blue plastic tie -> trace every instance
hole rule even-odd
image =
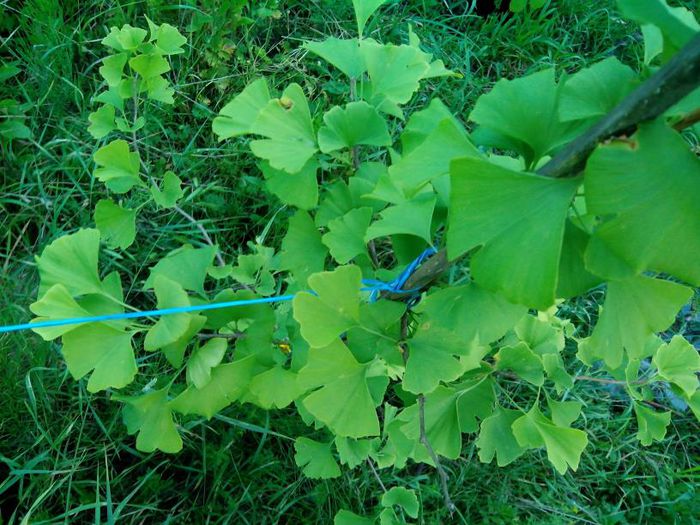
[[[43,328],[88,323],[163,316],[181,313],[199,312],[248,305],[283,302],[292,300],[296,295],[286,295],[199,305],[194,305],[161,309],[111,314],[34,322],[5,326],[0,326],[0,333],[5,333],[29,329]],[[389,282],[367,279],[363,279],[364,286],[361,291],[370,291],[369,302],[376,302],[381,292],[413,294],[419,290],[403,290],[403,287],[409,278],[421,263],[432,254],[437,253],[433,247],[427,249],[417,258],[408,265],[397,278]]]

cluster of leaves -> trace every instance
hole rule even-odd
[[[292,407],[313,430],[295,441],[296,461],[309,478],[340,476],[339,462],[351,469],[368,460],[380,468],[403,468],[410,460],[439,466],[439,458],[459,458],[465,433],[474,436],[481,461],[508,465],[530,450],[543,449],[558,473],[577,468],[589,438],[578,422],[584,403],[570,398],[577,385],[564,346],[577,347],[575,367],[602,370],[627,389],[638,420],[638,437],[644,446],[664,437],[672,412],[650,409],[654,384],[665,383],[700,417],[699,354],[682,336],[660,339],[700,282],[700,217],[694,197],[700,193],[700,162],[670,123],[699,105],[696,91],[655,121],[642,124],[632,136],[599,144],[582,173],[556,179],[535,174],[536,169],[614,106],[699,31],[689,12],[670,8],[661,0],[619,1],[624,15],[643,24],[648,61],[638,73],[612,57],[558,81],[552,69],[501,82],[479,99],[468,117],[477,127],[471,134],[438,98],[406,119],[403,109],[427,78],[455,75],[421,48],[418,36],[409,29],[408,44],[383,43],[362,36],[367,22],[383,0],[353,0],[359,37],[305,42],[304,48],[344,73],[351,100],[313,114],[302,87],[294,83],[275,95],[263,78],[255,80],[223,107],[212,128],[220,139],[253,135],[249,143],[269,192],[293,210],[280,251],[256,243],[233,264],[213,266],[217,248],[184,246],[153,265],[142,289],[153,291],[159,308],[201,305],[284,294],[294,295],[293,302],[264,303],[164,316],[145,323],[123,320],[35,329],[45,339],[63,338],[63,357],[76,380],[89,374],[88,391],[130,389],[111,398],[124,403],[124,420],[140,451],[178,452],[183,445],[173,413],[211,417],[233,403],[250,403],[269,410]],[[82,230],[52,242],[36,261],[41,280],[39,300],[30,307],[40,321],[126,311],[120,274],[99,275],[100,240],[125,249],[133,239],[133,211],[103,200],[96,211],[97,229]],[[93,130],[134,132],[141,123],[113,117],[125,99],[144,93],[164,102],[166,58],[185,42],[173,27],[150,24],[150,34],[129,26],[113,30],[103,42],[117,51],[100,70],[109,88],[97,99],[104,104],[91,118]],[[419,302],[388,293],[371,302],[362,281],[390,280],[427,247],[444,248],[454,267],[449,281],[422,291]],[[96,152],[96,177],[117,194],[141,185],[139,155],[119,138]],[[556,317],[558,304],[604,284],[606,300],[591,336],[580,339],[571,323]],[[386,524],[417,515],[416,496],[406,489],[391,489],[383,500],[377,517]],[[164,355],[174,372],[155,381],[140,375],[134,347]],[[151,196],[161,206],[174,204],[181,191],[177,176],[165,174],[162,190],[152,185]],[[526,407],[509,398],[502,382],[515,379],[533,387]],[[336,523],[362,523],[364,519],[342,510]]]

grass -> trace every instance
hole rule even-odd
[[[383,492],[368,466],[349,471],[337,480],[318,482],[305,479],[294,465],[292,438],[307,430],[284,411],[269,413],[241,406],[230,407],[218,419],[184,421],[185,450],[177,456],[138,453],[121,422],[118,404],[108,402],[106,394],[91,395],[68,375],[57,348],[28,333],[0,335],[0,502],[0,523],[164,522],[169,523],[329,523],[339,508],[372,514]],[[30,0],[20,7],[4,1],[2,60],[17,62],[24,73],[0,86],[5,95],[27,104],[26,116],[33,130],[33,139],[3,145],[0,205],[0,323],[25,322],[38,285],[33,258],[51,239],[92,223],[92,208],[105,193],[92,179],[91,157],[97,146],[85,130],[103,47],[98,43],[110,25],[142,23],[141,14],[185,28],[200,12],[192,3]],[[149,133],[141,144],[146,160],[162,169],[173,168],[190,187],[184,209],[199,219],[229,260],[269,226],[266,244],[277,246],[284,227],[280,205],[266,197],[250,156],[241,144],[216,144],[210,130],[211,117],[255,75],[271,75],[277,87],[295,80],[310,90],[312,100],[328,96],[304,82],[307,74],[322,74],[332,90],[333,76],[295,48],[303,38],[348,34],[352,30],[351,11],[330,0],[314,2],[267,2],[268,15],[258,13],[252,26],[243,24],[233,10],[219,15],[191,36],[191,45],[173,68],[179,102],[171,109],[149,109]],[[531,454],[505,469],[479,463],[473,441],[465,438],[463,457],[447,464],[452,494],[459,510],[455,523],[692,523],[700,514],[697,464],[700,436],[691,415],[676,416],[665,441],[643,449],[634,438],[636,423],[627,400],[593,382],[579,385],[572,394],[588,404],[586,425],[591,441],[577,473],[556,476],[543,453]],[[415,109],[437,94],[464,119],[477,97],[499,79],[554,66],[561,72],[574,70],[612,54],[635,66],[641,53],[639,32],[617,17],[610,1],[570,0],[536,13],[480,19],[459,3],[414,0],[389,6],[368,25],[373,36],[397,41],[405,38],[406,24],[411,23],[429,51],[463,74],[463,79],[436,80],[410,104]],[[203,244],[196,226],[174,213],[154,212],[141,218],[137,243],[126,252],[103,251],[104,273],[117,269],[127,278],[133,300],[139,301],[136,286],[154,260],[182,243]],[[448,519],[434,471],[413,466],[403,472],[379,471],[384,486],[403,485],[417,489],[421,503],[420,523],[445,523]],[[590,325],[598,296],[573,305],[567,315],[584,330]],[[675,328],[697,337],[698,324],[686,323]],[[521,386],[512,385],[513,395],[530,396]],[[201,1],[198,5],[206,12],[215,2]]]

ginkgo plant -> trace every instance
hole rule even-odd
[[[74,378],[88,377],[88,391],[111,390],[113,399],[124,404],[124,420],[140,451],[178,452],[184,445],[177,426],[182,416],[212,417],[233,403],[296,412],[310,429],[295,441],[296,461],[309,478],[329,478],[367,462],[374,468],[404,468],[410,461],[432,464],[440,474],[447,508],[453,509],[442,461],[460,458],[465,434],[475,441],[481,461],[506,466],[534,450],[544,450],[556,472],[576,471],[588,442],[577,387],[586,368],[627,390],[637,421],[637,437],[644,446],[664,438],[672,414],[654,401],[655,386],[665,384],[700,418],[699,354],[682,335],[663,336],[700,282],[700,215],[695,198],[700,192],[700,161],[678,131],[693,124],[688,117],[700,104],[698,89],[655,114],[612,130],[573,162],[567,152],[615,115],[688,48],[699,64],[699,26],[691,13],[658,0],[619,0],[623,14],[643,25],[646,64],[637,72],[612,57],[560,79],[551,69],[498,83],[478,100],[469,115],[454,115],[438,97],[408,116],[404,108],[428,78],[456,75],[422,48],[418,35],[409,27],[407,44],[382,43],[365,35],[366,25],[383,0],[354,0],[358,36],[305,42],[308,59],[324,59],[345,77],[346,99],[326,108],[296,83],[274,90],[269,79],[257,78],[223,107],[211,126],[220,141],[245,136],[270,193],[289,209],[287,230],[280,248],[255,245],[234,264],[213,266],[218,248],[184,246],[155,263],[142,287],[154,294],[158,309],[270,298],[233,307],[176,313],[140,322],[125,319],[35,329],[44,339],[62,338],[62,353]],[[118,235],[107,224],[127,222],[119,205],[98,203],[95,229],[85,229],[53,241],[36,260],[41,282],[38,301],[30,307],[40,320],[123,312],[128,308],[118,272],[101,277],[98,260],[101,241],[126,249],[132,236]],[[91,121],[93,134],[137,131],[143,121],[125,116],[123,100],[143,94],[166,103],[161,75],[169,69],[166,57],[184,43],[173,27],[149,23],[150,35],[129,26],[112,30],[104,42],[116,51],[100,70],[109,87]],[[118,195],[142,184],[139,155],[126,140],[116,139],[96,152],[96,176]],[[591,334],[584,338],[562,312],[569,301],[595,288],[605,289],[605,301]],[[396,486],[384,495],[376,518],[388,524],[418,515],[415,493]],[[139,372],[136,349],[162,353],[173,373],[156,381]],[[165,174],[162,191],[151,187],[156,204],[175,204],[180,182]],[[340,511],[335,523],[371,523],[347,511]],[[513,380],[524,386],[516,400],[507,393]],[[470,134],[462,120],[475,124]]]

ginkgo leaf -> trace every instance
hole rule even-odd
[[[132,342],[133,333],[125,330],[118,330],[102,323],[95,323],[80,326],[63,335],[63,345],[61,351],[71,374],[75,379],[80,379],[92,371],[87,386],[88,391],[96,392],[110,388],[123,388],[132,382],[137,372]]]
[[[225,354],[227,347],[227,340],[223,338],[214,338],[209,340],[203,345],[195,350],[189,358],[187,363],[186,376],[188,384],[193,384],[196,388],[201,389],[205,387],[211,379],[211,370],[220,364]]]
[[[63,284],[55,284],[44,293],[39,300],[31,304],[28,308],[38,317],[32,320],[32,322],[41,322],[53,319],[65,319],[86,317],[91,314],[77,303]],[[46,342],[55,339],[79,326],[78,324],[63,325],[33,329],[33,331],[41,336]]]
[[[76,233],[60,237],[47,246],[36,260],[37,268],[40,276],[39,297],[43,296],[51,287],[57,284],[63,284],[72,296],[76,296],[89,293],[103,293],[103,286],[98,274],[98,258],[100,238],[100,232],[95,229],[80,229]]]
[[[112,191],[116,193],[125,193],[130,190],[133,186],[140,183],[139,171],[140,169],[140,157],[138,152],[131,152],[127,142],[121,139],[117,139],[102,147],[96,151],[93,157],[95,162],[99,167],[94,172],[94,176],[108,187]]]
[[[561,427],[568,427],[579,418],[583,404],[578,401],[558,401],[547,397],[547,403],[551,412],[551,418],[554,424]]]
[[[294,442],[295,454],[294,458],[297,466],[301,467],[305,476],[314,479],[327,479],[337,477],[341,474],[340,469],[331,451],[332,442],[326,443],[319,442],[303,437],[298,437]]]
[[[385,300],[381,300],[360,305],[360,322],[359,326],[349,329],[347,335],[348,346],[357,360],[363,363],[371,362],[378,354],[388,363],[393,363],[398,359],[402,361],[401,353],[398,346],[400,338],[400,320],[406,309],[405,303]]]
[[[535,165],[539,159],[571,140],[579,130],[578,123],[565,123],[560,121],[558,112],[559,94],[553,68],[512,80],[502,79],[495,84],[492,90],[479,98],[468,118],[479,124],[481,128],[491,132],[493,137],[505,136],[509,141],[491,141],[486,145],[509,149],[514,149],[525,158],[528,166]]]
[[[375,108],[363,101],[349,102],[345,107],[335,106],[323,115],[324,126],[319,129],[318,136],[319,149],[326,154],[344,148],[350,148],[357,145],[386,146],[391,144],[391,139],[389,135],[386,122],[379,114]]]
[[[527,307],[510,303],[500,295],[485,290],[474,283],[470,283],[466,285],[447,287],[428,294],[414,310],[423,313],[436,325],[457,332],[464,341],[476,341],[483,345],[491,343],[501,338],[510,329],[527,313]]]
[[[212,125],[213,133],[221,140],[246,134],[252,133],[252,127],[260,112],[270,102],[270,95],[265,78],[260,78],[247,85],[242,92],[220,110],[218,116],[214,118]]]
[[[641,403],[633,403],[638,425],[637,438],[643,446],[649,446],[655,441],[659,441],[663,440],[666,434],[667,428],[670,423],[671,415],[671,411],[661,412],[656,412],[640,404]]]
[[[270,165],[274,168],[292,173],[298,173],[317,151],[315,134],[308,105],[302,89],[298,84],[291,84],[284,91],[281,98],[271,100],[261,109],[251,127],[251,132],[267,138],[250,142],[251,151],[258,157],[269,161]]]
[[[280,259],[280,269],[289,271],[300,286],[305,287],[309,276],[323,270],[328,250],[322,242],[322,238],[313,221],[307,212],[300,210],[289,219],[289,226],[286,234],[282,242],[282,249]]]
[[[664,330],[672,324],[678,311],[691,298],[692,290],[677,283],[641,276],[622,281],[613,281],[608,284],[606,298],[602,312],[590,338],[579,344],[579,359],[590,365],[596,358],[603,359],[610,368],[615,369],[622,364],[625,350],[630,357],[638,356],[644,349],[646,341],[651,334]]]
[[[187,38],[182,35],[175,27],[166,23],[164,23],[159,26],[155,36],[156,46],[158,51],[166,55],[180,54],[184,52],[183,45],[187,42]]]
[[[180,451],[183,445],[182,440],[177,430],[167,398],[168,387],[138,396],[113,396],[113,399],[126,403],[123,409],[123,419],[130,435],[138,432],[136,444],[137,449],[144,452],[152,452],[157,449],[167,453],[175,453]]]
[[[591,236],[575,225],[568,219],[566,223],[559,267],[559,276],[556,293],[557,298],[569,298],[579,296],[594,287],[602,283],[602,279],[586,269],[584,256]]]
[[[498,407],[493,414],[482,421],[479,435],[475,442],[479,450],[479,460],[484,463],[490,463],[496,457],[498,466],[502,467],[510,464],[525,453],[525,448],[519,444],[513,433],[512,426],[514,422],[522,416],[522,412],[518,410],[511,410]]]
[[[307,364],[298,371],[298,382],[300,387],[307,390],[320,387],[306,396],[302,401],[303,405],[313,417],[327,426],[337,436],[357,438],[379,435],[379,422],[375,408],[376,404],[372,396],[368,382],[369,377],[378,377],[379,371],[372,363],[365,365],[358,363],[348,349],[340,340],[336,339],[333,343],[324,348],[310,348]],[[388,383],[388,378],[384,377],[384,389]]]
[[[364,94],[366,100],[383,112],[402,118],[403,114],[398,106],[408,102],[419,88],[421,80],[429,69],[425,53],[412,46],[406,45],[380,44],[370,39],[365,39],[360,42],[360,47],[367,69],[370,80],[370,92]]]
[[[99,72],[106,81],[109,86],[117,86],[122,81],[123,69],[126,64],[128,57],[127,53],[119,53],[107,57],[102,60],[103,65],[99,68]]]
[[[269,191],[279,198],[281,202],[305,210],[309,210],[317,206],[318,200],[318,184],[316,174],[319,167],[318,160],[311,158],[302,168],[299,172],[291,174],[285,171],[273,168],[267,161],[263,161],[260,166],[266,181],[266,186]]]
[[[367,230],[365,240],[367,242],[378,237],[400,234],[413,235],[425,240],[428,244],[432,244],[431,231],[432,220],[436,202],[436,196],[431,192],[426,192],[402,203],[384,209],[380,214],[381,218],[373,222]]]
[[[374,525],[376,520],[360,516],[350,511],[343,509],[339,510],[334,518],[333,525]]]
[[[156,265],[151,268],[149,276],[144,285],[144,290],[154,287],[156,276],[161,275],[179,284],[184,289],[204,294],[203,284],[207,274],[207,270],[212,264],[217,248],[210,246],[196,249],[189,245],[184,246],[171,252],[159,261]]]
[[[177,201],[183,197],[184,193],[181,187],[182,181],[174,172],[169,170],[164,173],[163,178],[162,185],[160,188],[154,184],[150,188],[150,192],[156,204],[163,208],[173,208],[177,203]]]
[[[340,39],[333,37],[329,37],[322,41],[309,41],[304,43],[304,48],[319,56],[337,68],[350,78],[359,78],[366,70],[363,58],[360,51],[359,43],[357,39]]]
[[[526,173],[518,173],[479,159],[463,158],[453,161],[451,168],[451,192],[448,222],[447,243],[448,256],[451,260],[478,246],[482,247],[471,257],[471,267],[475,281],[484,288],[502,293],[509,301],[544,310],[554,303],[565,222],[569,207],[580,182],[578,179],[553,179]]]
[[[369,456],[373,448],[376,444],[376,439],[359,439],[337,436],[334,440],[341,464],[346,465],[352,469],[363,463]]]
[[[257,404],[263,408],[267,409],[276,408],[280,409],[288,406],[298,397],[303,393],[303,389],[299,385],[297,379],[297,374],[281,366],[276,366],[255,376],[251,381],[249,385],[250,392],[256,399]]]
[[[389,0],[353,0],[353,4],[358,28],[358,35],[362,37],[365,25],[368,20],[379,7]]]
[[[359,306],[361,278],[361,271],[356,265],[338,267],[335,271],[316,273],[309,277],[308,283],[314,294],[307,292],[301,292],[296,295],[293,301],[294,317],[301,325],[301,333],[305,340],[313,347],[321,347],[328,346],[344,332],[359,323]]]
[[[322,241],[329,249],[331,255],[339,264],[345,264],[357,256],[362,255],[366,255],[367,251],[366,243],[364,239],[373,215],[372,209],[368,207],[364,207],[351,210],[341,217],[331,220],[328,224],[328,232],[322,236]]]
[[[115,107],[110,104],[105,104],[87,117],[90,122],[90,126],[88,127],[88,131],[94,138],[99,139],[103,138],[116,128],[115,123]]]
[[[515,333],[520,341],[525,342],[532,351],[540,356],[544,356],[548,354],[558,354],[564,349],[565,341],[565,337],[563,331],[553,326],[550,322],[538,318],[532,315],[524,315],[515,326]]]
[[[207,320],[206,316],[198,315],[189,315],[189,324],[186,331],[181,336],[171,343],[163,346],[159,349],[173,367],[178,368],[182,365],[187,347],[197,333],[198,334],[205,324]]]
[[[403,388],[412,393],[418,394],[432,392],[442,382],[450,382],[460,377],[466,371],[455,356],[464,353],[466,345],[463,340],[454,333],[442,328],[434,327],[429,320],[420,325],[408,342],[409,352],[402,384]]]
[[[595,231],[586,255],[586,265],[593,273],[609,278],[625,277],[599,253],[601,249],[608,250],[635,273],[650,270],[669,273],[694,285],[700,285],[700,219],[695,195],[700,194],[700,161],[679,134],[667,127],[663,120],[641,125],[637,133],[627,141],[614,141],[599,146],[587,161],[584,179],[587,209],[591,213],[612,218],[606,221]]]
[[[619,61],[616,57],[610,57],[578,72],[567,79],[562,90],[558,110],[562,121],[598,118],[610,112],[636,85],[635,81],[637,77],[633,70]]]
[[[161,55],[157,53],[150,53],[135,56],[128,61],[131,68],[145,79],[147,79],[158,76],[170,71],[170,66],[167,60]]]
[[[513,346],[503,346],[494,357],[496,365],[496,370],[510,370],[523,379],[537,386],[541,386],[544,382],[544,373],[542,360],[530,349],[526,343],[521,342]]]
[[[147,31],[141,28],[132,27],[130,24],[124,24],[121,29],[114,27],[110,27],[110,32],[101,42],[103,45],[114,48],[118,51],[134,51],[144,40],[147,34]]]
[[[653,357],[653,364],[657,367],[659,376],[680,387],[688,396],[692,396],[694,392],[698,389],[699,383],[697,373],[700,372],[700,355],[696,349],[684,338],[680,335],[675,335],[670,342],[661,346]]]
[[[100,231],[102,238],[109,247],[125,249],[129,247],[135,239],[136,233],[135,218],[136,220],[136,210],[124,208],[108,199],[102,199],[96,204],[94,214],[96,226]]]
[[[443,119],[424,139],[422,143],[418,145],[396,163],[389,167],[388,173],[392,181],[408,195],[412,195],[426,183],[430,182],[434,179],[449,172],[451,161],[456,158],[467,157],[479,158],[481,155],[471,142],[463,129],[451,119]]]
[[[191,385],[174,399],[170,403],[172,409],[184,414],[194,414],[203,416],[210,419],[221,410],[237,400],[245,393],[252,378],[255,374],[264,370],[257,362],[255,356],[248,356],[229,363],[218,365],[211,370],[211,379],[203,388],[199,389],[195,386]]]
[[[145,85],[149,99],[159,101],[168,104],[174,104],[174,89],[166,79],[161,76],[156,75],[143,80]]]
[[[566,473],[567,468],[577,471],[581,455],[588,443],[587,434],[581,430],[558,426],[542,414],[535,405],[530,411],[513,422],[512,427],[513,432],[520,446],[530,448],[539,448],[545,446],[548,458],[560,475]]]
[[[187,313],[177,313],[169,315],[164,315],[158,318],[157,322],[148,331],[144,340],[144,348],[148,351],[154,351],[177,342],[188,330],[190,323],[191,315]],[[155,275],[154,286],[158,309],[164,309],[178,307],[190,306],[189,298],[180,284],[162,275]]]
[[[618,0],[618,5],[621,12],[625,17],[645,25],[651,24],[657,27],[663,35],[664,43],[664,55],[668,57],[672,56],[700,31],[700,27],[693,13],[684,7],[670,7],[665,0]]]
[[[407,489],[404,487],[396,486],[398,487],[393,487],[384,493],[381,499],[381,506],[386,507],[399,506],[410,518],[417,518],[418,516],[419,505],[417,497],[414,490]]]

